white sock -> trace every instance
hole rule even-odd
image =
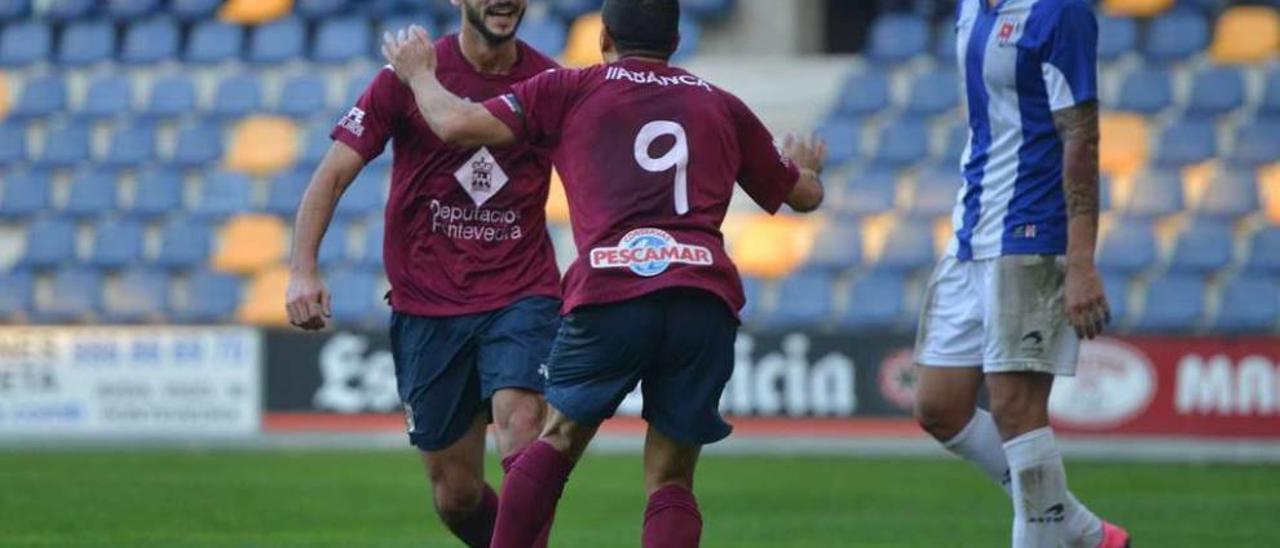
[[[1055,548],[1065,536],[1067,493],[1065,472],[1051,427],[1045,427],[1023,434],[1007,442],[1003,445],[1010,468],[1014,516],[1012,534],[1012,548]]]
[[[943,444],[946,449],[975,465],[986,475],[1009,494],[1011,490],[1009,467],[1002,441],[992,415],[984,409],[977,408],[971,420],[961,432]],[[1067,495],[1067,513],[1065,525],[1066,531],[1063,544],[1069,548],[1095,548],[1102,540],[1102,522],[1089,509],[1082,504],[1068,490]]]

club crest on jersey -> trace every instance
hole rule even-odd
[[[651,228],[640,228],[627,233],[616,247],[599,247],[590,251],[590,263],[593,268],[601,269],[614,268],[628,268],[635,274],[645,277],[652,277],[663,273],[673,264],[684,264],[706,266],[713,264],[711,251],[705,247],[678,243],[668,232]]]
[[[483,206],[489,199],[503,188],[509,179],[488,149],[482,147],[455,172],[455,177],[466,193],[470,196],[477,207]]]
[[[1020,37],[1021,33],[1021,22],[1017,17],[1007,16],[1000,19],[997,24],[997,44],[1002,47],[1007,47],[1015,44]]]

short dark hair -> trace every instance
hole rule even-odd
[[[619,56],[638,55],[654,56],[665,59],[675,53],[679,39],[679,31],[680,11],[679,0],[605,0],[602,9],[602,16],[605,27],[615,43]]]

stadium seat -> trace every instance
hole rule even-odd
[[[707,21],[723,19],[732,13],[735,4],[735,0],[683,0],[681,4],[682,13],[700,21]]]
[[[520,30],[520,38],[542,53],[553,58],[559,57],[565,49],[568,34],[566,26],[562,20],[548,16],[539,17],[535,16],[527,16]]]
[[[812,248],[804,265],[805,270],[826,272],[832,274],[850,269],[858,265],[861,260],[861,247],[862,239],[858,226],[850,222],[831,222],[819,229]]]
[[[873,272],[855,279],[850,287],[845,305],[836,322],[838,327],[849,329],[882,328],[898,327],[906,322],[905,284],[901,276],[889,273]]]
[[[1207,220],[1197,220],[1184,227],[1176,236],[1169,263],[1169,272],[1184,274],[1208,275],[1227,266],[1231,259],[1233,245],[1233,234],[1230,226],[1226,222]]]
[[[954,20],[948,19],[940,22],[934,29],[934,44],[933,53],[939,63],[950,64],[956,63],[957,57],[957,36]]]
[[[58,267],[74,261],[76,257],[77,226],[69,220],[60,218],[43,218],[30,223],[27,228],[24,251],[20,265],[38,268],[47,268]]]
[[[952,162],[958,161],[964,153],[965,148],[967,147],[970,136],[969,128],[966,122],[952,123],[945,133],[943,146],[939,154],[932,155],[934,159]]]
[[[1144,51],[1148,59],[1159,62],[1176,62],[1185,60],[1204,49],[1208,43],[1209,33],[1208,24],[1203,16],[1193,11],[1185,10],[1176,10],[1153,19],[1148,29]]]
[[[860,148],[861,125],[858,119],[834,117],[826,120],[815,130],[816,135],[824,139],[828,147],[827,164],[831,166],[843,166],[858,157]]]
[[[374,41],[370,29],[368,21],[362,17],[334,17],[321,22],[317,30],[311,56],[316,62],[330,64],[340,64],[367,57]]]
[[[133,122],[118,127],[111,132],[106,156],[100,164],[105,167],[116,168],[134,168],[156,161],[156,132],[153,126],[144,122]]]
[[[306,130],[305,140],[301,154],[297,161],[299,166],[311,167],[319,164],[331,148],[333,142],[330,138],[330,134],[334,126],[329,122],[315,124]]]
[[[206,174],[196,202],[191,214],[207,220],[218,220],[249,211],[252,207],[253,183],[249,178],[241,174],[223,171]]]
[[[1243,333],[1261,333],[1273,331],[1280,316],[1280,287],[1275,280],[1246,275],[1237,275],[1223,283],[1219,297],[1219,302],[1212,324],[1214,332]]]
[[[168,9],[171,14],[181,20],[186,21],[197,21],[211,18],[215,13],[222,1],[223,0],[170,0]]]
[[[36,163],[42,167],[64,168],[77,166],[89,161],[91,154],[91,138],[89,129],[83,125],[67,123],[47,128],[45,135],[42,158]]]
[[[207,20],[199,23],[190,31],[185,52],[185,60],[190,63],[203,64],[213,64],[238,59],[242,53],[245,32],[244,27],[225,23],[215,20]]]
[[[176,74],[159,78],[153,83],[144,114],[150,117],[159,118],[174,118],[194,111],[197,105],[197,96],[194,83],[188,75]]]
[[[1127,53],[1136,50],[1138,38],[1138,30],[1136,20],[1128,17],[1099,16],[1098,20],[1099,30],[1098,56],[1101,61],[1108,62],[1115,61]]]
[[[184,303],[180,306],[174,306],[171,311],[171,318],[177,321],[187,323],[221,323],[233,320],[236,311],[241,301],[242,281],[234,275],[204,271],[197,271],[187,280]]]
[[[90,168],[79,172],[70,180],[70,190],[63,211],[67,215],[78,218],[92,217],[114,212],[117,207],[118,193],[118,187],[115,175],[108,171]]]
[[[1103,287],[1111,317],[1110,328],[1121,328],[1127,324],[1129,318],[1130,282],[1128,276],[1102,272]]]
[[[841,89],[839,101],[835,111],[837,115],[854,118],[861,118],[875,115],[889,107],[890,103],[889,81],[885,74],[876,70],[867,70],[850,75],[845,81]]]
[[[1273,276],[1280,276],[1280,226],[1268,226],[1258,230],[1249,238],[1247,255],[1243,269],[1248,272]]]
[[[322,75],[309,73],[292,76],[284,82],[278,105],[275,110],[278,114],[296,119],[303,119],[312,117],[319,113],[328,111],[327,91],[328,85],[326,80]]]
[[[888,14],[878,18],[873,22],[869,37],[869,45],[865,53],[870,60],[878,62],[895,63],[902,62],[927,51],[930,33],[927,24],[924,19],[914,16],[902,14]]]
[[[1097,255],[1098,268],[1105,273],[1120,275],[1133,275],[1147,268],[1156,262],[1156,238],[1149,223],[1136,220],[1121,220],[1108,226],[1103,232]]]
[[[20,123],[10,123],[0,122],[0,165],[11,166],[24,162],[28,156],[28,137],[25,125]]]
[[[564,65],[571,67],[583,67],[593,65],[602,62],[602,57],[599,46],[599,37],[604,25],[599,12],[590,12],[577,17],[570,26],[565,50],[563,56]]]
[[[123,219],[110,219],[96,225],[94,232],[93,248],[88,261],[91,265],[103,268],[121,268],[140,262],[144,256],[144,228],[138,221]]]
[[[1188,116],[1201,117],[1218,117],[1244,105],[1245,89],[1243,77],[1240,71],[1234,68],[1215,66],[1202,69],[1193,76],[1191,92],[1186,112]]]
[[[1263,63],[1274,58],[1275,53],[1280,49],[1280,19],[1274,3],[1270,7],[1262,6],[1244,6],[1229,8],[1218,17],[1213,43],[1210,47],[1211,55],[1216,62],[1243,64]]]
[[[777,286],[779,306],[761,319],[763,324],[773,329],[794,329],[818,326],[827,321],[833,315],[834,293],[834,280],[830,274],[819,271],[803,271],[782,279]]]
[[[238,321],[247,324],[265,326],[285,326],[289,322],[284,299],[289,279],[289,272],[286,267],[277,266],[256,274],[252,279],[236,315]]]
[[[1173,5],[1175,0],[1104,0],[1104,9],[1106,13],[1118,16],[1143,17],[1148,17],[1159,14],[1167,10]]]
[[[893,208],[896,199],[897,179],[895,172],[885,169],[874,169],[857,174],[852,181],[842,186],[838,191],[832,192],[829,206],[838,214],[855,217],[874,215],[888,211]]]
[[[217,12],[218,19],[228,22],[248,25],[259,24],[279,19],[287,15],[293,7],[293,0],[226,0]]]
[[[91,120],[99,120],[121,116],[133,110],[133,84],[131,79],[126,76],[118,75],[104,75],[91,81],[79,114],[81,117]]]
[[[21,67],[26,66],[49,59],[52,49],[52,33],[48,24],[39,20],[27,20],[6,25],[0,33],[0,66],[13,67]]]
[[[558,172],[553,168],[552,173],[546,208],[545,207],[548,223],[567,225],[570,220],[570,213],[568,203],[563,184]]]
[[[1234,143],[1227,155],[1227,159],[1231,165],[1242,168],[1255,169],[1265,164],[1275,162],[1280,153],[1280,120],[1273,121],[1259,121],[1244,123],[1237,127]]]
[[[14,105],[14,98],[9,79],[5,72],[0,69],[0,121],[7,118]]]
[[[923,166],[915,175],[913,183],[909,188],[910,198],[908,202],[907,213],[914,217],[927,219],[950,214],[955,207],[957,195],[964,183],[964,179],[953,165],[941,164]]]
[[[262,83],[257,77],[251,74],[239,74],[225,77],[218,83],[213,102],[209,111],[210,116],[224,120],[243,117],[263,109],[262,88]]]
[[[262,177],[270,175],[294,164],[298,155],[298,130],[292,121],[287,118],[275,116],[254,116],[240,121],[232,132],[231,143],[225,159],[225,165],[228,170]]]
[[[358,264],[368,266],[381,267],[383,263],[383,246],[385,233],[385,229],[382,219],[377,220],[366,224],[364,231],[364,240],[362,243],[361,257]]]
[[[1106,145],[1102,146],[1100,152],[1100,166],[1102,171],[1113,177],[1122,177],[1133,173],[1146,164],[1148,153],[1148,130],[1145,120],[1138,115],[1109,113],[1102,116],[1100,122],[1101,139]]]
[[[6,291],[0,291],[0,322],[12,322],[26,316],[31,309],[34,301],[35,287],[35,277],[27,270],[15,270],[6,272],[0,272],[0,287],[4,287]]]
[[[76,67],[88,65],[112,59],[115,53],[116,37],[115,29],[112,23],[104,21],[83,21],[69,24],[62,32],[59,42],[58,55],[57,60],[63,65]]]
[[[1173,101],[1173,89],[1169,72],[1159,67],[1143,67],[1126,75],[1121,85],[1120,92],[1116,105],[1116,109],[1122,111],[1135,112],[1150,116],[1157,114],[1170,106]]]
[[[347,242],[349,234],[348,224],[343,219],[332,219],[325,233],[318,251],[317,260],[318,265],[325,268],[334,267],[350,263]],[[333,287],[341,287],[336,285]]]
[[[209,225],[202,221],[181,217],[175,217],[162,227],[160,234],[160,245],[154,262],[157,266],[170,269],[187,269],[206,263],[213,247],[213,232]]]
[[[1150,170],[1136,177],[1127,201],[1121,209],[1126,216],[1132,218],[1151,219],[1183,211],[1184,198],[1181,179],[1177,171],[1161,170]]]
[[[1171,168],[1180,168],[1213,158],[1217,152],[1217,137],[1215,127],[1210,122],[1195,120],[1184,120],[1167,126],[1161,134],[1161,142],[1155,160],[1157,166]]]
[[[0,0],[0,22],[5,22],[22,19],[30,14],[31,6],[31,0]]]
[[[102,292],[102,277],[97,271],[83,268],[64,268],[53,273],[47,299],[37,299],[33,318],[40,323],[62,323],[83,321],[95,315],[100,307]]]
[[[43,8],[43,14],[51,20],[58,21],[66,21],[83,18],[91,14],[95,7],[96,0],[51,0]]]
[[[677,62],[687,59],[697,54],[701,46],[702,29],[700,23],[694,18],[684,17],[680,20],[678,29],[680,40],[677,49],[674,53],[672,59]]]
[[[67,91],[66,84],[58,74],[50,74],[49,75],[33,77],[25,82],[17,101],[9,111],[8,118],[15,120],[24,120],[49,116],[66,110],[67,100]]]
[[[909,119],[902,119],[889,122],[880,128],[877,140],[878,146],[871,161],[877,164],[898,168],[908,166],[927,156],[929,140],[928,130],[921,122]]]
[[[1259,211],[1261,206],[1259,190],[1254,172],[1243,170],[1234,170],[1219,173],[1213,178],[1193,208],[1194,212],[1199,216],[1216,218],[1226,220],[1237,218]]]
[[[958,77],[954,71],[948,70],[940,70],[920,74],[913,81],[908,101],[905,110],[907,115],[917,117],[926,118],[938,115],[954,109],[959,104]]]
[[[307,32],[304,22],[297,18],[291,17],[274,21],[255,27],[250,38],[248,60],[255,63],[280,63],[302,57],[306,49],[306,42]]]
[[[1113,209],[1114,196],[1115,192],[1115,185],[1111,177],[1105,174],[1101,174],[1099,181],[1099,205],[1100,211],[1105,212]]]
[[[907,274],[927,266],[935,260],[934,234],[931,226],[898,218],[891,223],[881,242],[868,247],[879,247],[879,256],[874,259],[872,266],[876,271],[903,274]]]
[[[267,202],[264,211],[278,216],[289,217],[296,213],[302,197],[310,181],[310,173],[299,169],[282,171],[270,179]]]
[[[744,274],[767,279],[776,279],[784,276],[793,271],[803,260],[802,240],[806,238],[805,221],[791,217],[773,217],[761,215],[745,218],[741,235],[732,242],[729,251],[735,263]]]
[[[1273,121],[1280,121],[1280,68],[1273,68],[1267,73],[1264,85],[1263,94],[1259,102],[1256,114],[1258,118],[1263,118]]]
[[[182,174],[175,170],[167,168],[155,168],[141,172],[137,175],[132,203],[124,210],[135,217],[142,219],[152,219],[165,216],[171,213],[182,209],[184,187]]]
[[[11,173],[6,177],[2,195],[0,195],[0,219],[12,220],[26,218],[41,213],[49,208],[51,203],[51,182],[48,173],[43,171],[29,171],[25,172]]]
[[[335,215],[347,219],[362,217],[382,211],[388,183],[390,176],[388,170],[372,166],[367,166],[347,190],[339,202],[335,211]]]
[[[745,303],[743,307],[739,312],[739,317],[742,323],[752,325],[757,323],[761,314],[760,312],[763,305],[764,295],[764,288],[765,282],[757,278],[749,276],[743,276],[742,281],[743,291],[745,299]]]
[[[326,273],[326,282],[338,290],[332,292],[331,309],[334,321],[339,325],[348,326],[372,326],[385,321],[389,310],[381,302],[381,297],[378,293],[379,285],[377,274],[371,269],[343,268]]]
[[[158,17],[153,19],[132,22],[125,34],[120,56],[122,62],[130,64],[151,64],[177,58],[180,32],[177,25],[171,18]]]
[[[102,303],[102,319],[111,323],[127,323],[158,322],[164,319],[165,312],[169,309],[171,278],[167,272],[147,269],[131,269],[120,274],[116,279],[109,281]]]
[[[600,9],[601,3],[595,0],[547,0],[552,14],[566,21],[573,21],[584,15],[596,10]]]
[[[1146,288],[1142,315],[1133,326],[1135,330],[1150,332],[1187,332],[1195,330],[1200,324],[1204,313],[1204,284],[1198,277],[1170,274],[1154,279]]]
[[[294,11],[304,17],[311,19],[323,18],[343,12],[349,7],[349,0],[295,0]]]
[[[212,123],[195,123],[181,126],[178,130],[171,161],[174,166],[182,168],[196,168],[206,166],[220,159],[223,153],[222,136],[220,127]]]
[[[277,217],[257,214],[244,214],[231,219],[224,229],[221,238],[221,244],[212,259],[212,267],[217,271],[240,274],[248,274],[259,271],[281,262],[287,256],[287,230],[283,222]]]

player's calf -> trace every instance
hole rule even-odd
[[[699,545],[703,522],[696,498],[692,492],[693,478],[702,445],[681,444],[650,427],[646,438],[645,455],[645,483],[649,498],[645,513],[642,544],[646,548],[674,548],[695,547]]]

